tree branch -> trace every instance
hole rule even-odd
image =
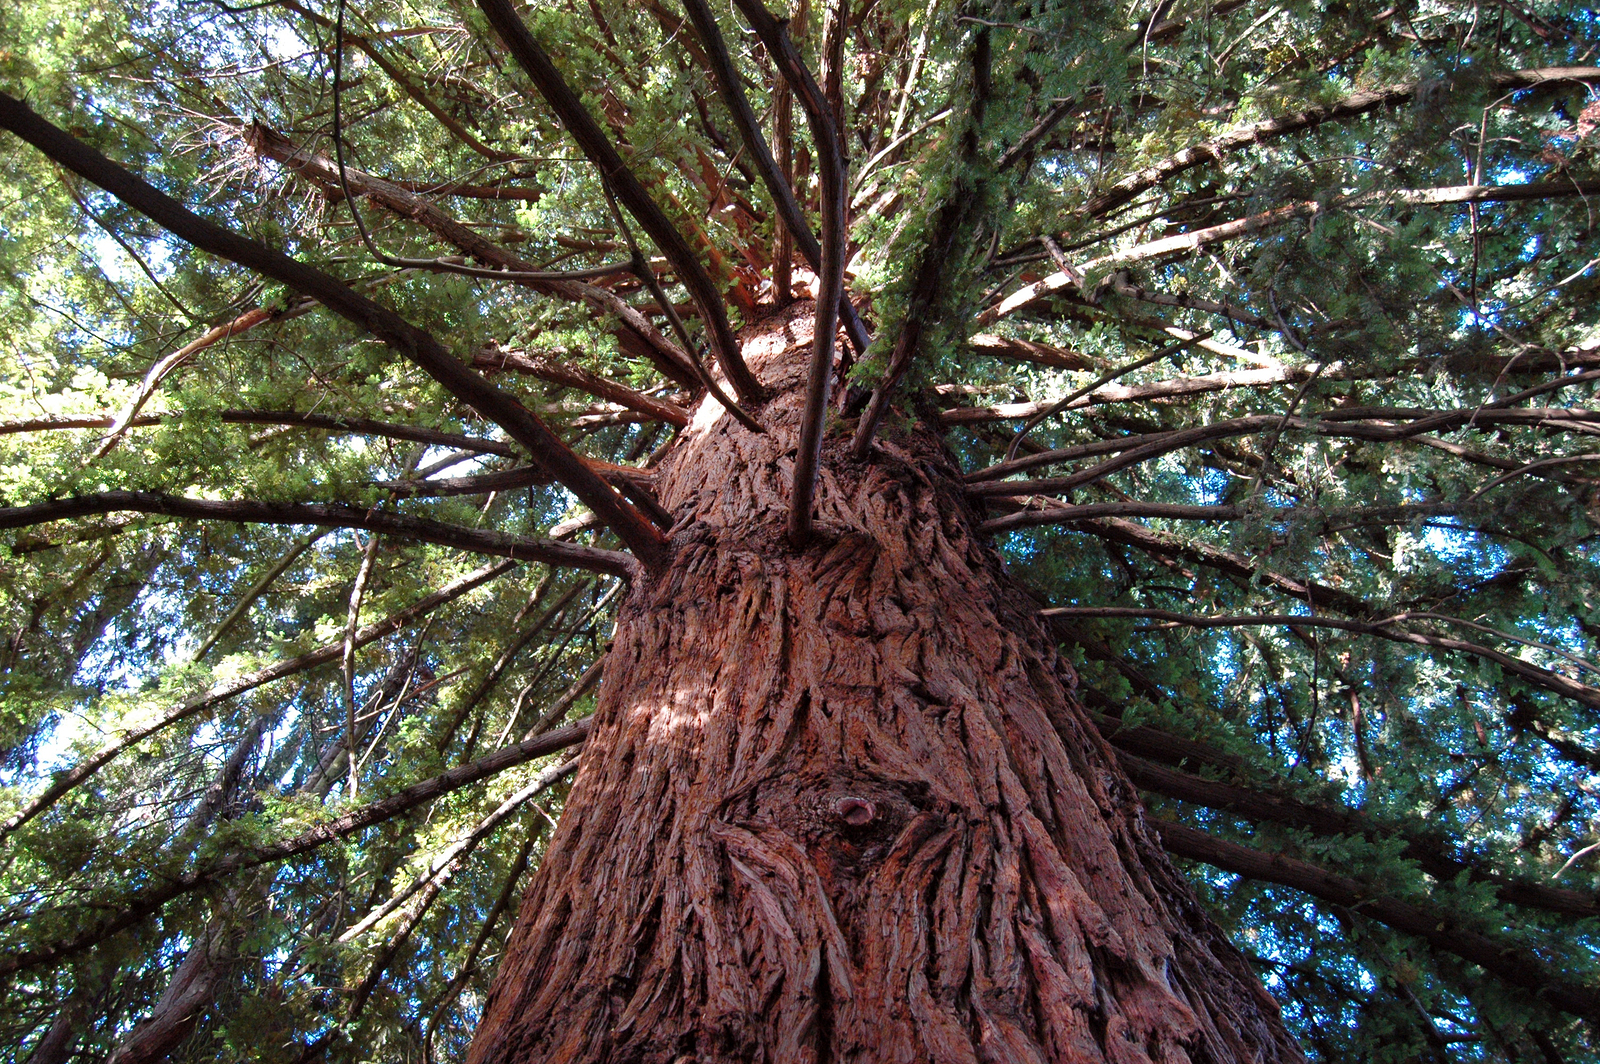
[[[495,345],[487,345],[475,352],[472,364],[474,368],[487,371],[518,371],[560,385],[574,388],[677,427],[686,427],[689,421],[689,412],[675,403],[655,398],[586,370],[535,353],[507,351]]]
[[[224,410],[215,416],[225,423],[293,426],[335,432],[377,436],[506,457],[519,457],[523,451],[505,442],[361,418],[289,411]],[[58,416],[0,424],[0,435],[25,432],[111,428],[116,422],[115,418]],[[129,420],[126,427],[148,427],[183,415],[139,415]]]
[[[1221,839],[1182,825],[1151,819],[1168,852],[1255,879],[1285,885],[1337,905],[1346,906],[1395,929],[1422,939],[1434,948],[1477,965],[1507,983],[1531,991],[1535,997],[1592,1023],[1600,1023],[1600,990],[1572,980],[1526,949],[1462,927],[1452,914],[1388,897],[1366,884],[1281,853],[1267,853]]]
[[[771,196],[781,223],[819,279],[826,279],[827,218],[830,213],[829,158],[836,150],[841,178],[844,170],[843,143],[820,91],[784,28],[767,10],[762,0],[738,0],[738,5],[780,71],[785,86],[799,98],[811,126],[814,143],[821,145],[824,236],[820,243],[807,224],[789,182],[764,139],[758,119],[745,94],[721,33],[705,0],[684,0],[686,10],[695,26],[716,77],[718,92],[733,118],[751,160]],[[841,282],[837,312],[857,353],[865,352],[872,338],[843,290]],[[842,275],[843,256],[838,264]]]
[[[1331,210],[1381,206],[1525,201],[1600,194],[1600,181],[1572,181],[1491,186],[1470,185],[1414,190],[1385,190],[1344,197],[1325,203],[1313,200],[1295,202],[1242,218],[1126,248],[1083,262],[1069,271],[1059,271],[1024,287],[984,310],[975,321],[984,328],[1052,293],[1080,286],[1087,275],[1176,253],[1189,253],[1209,245],[1272,228],[1287,222]]]
[[[1131,174],[1088,199],[1073,212],[1080,217],[1100,217],[1176,175],[1210,161],[1220,161],[1227,153],[1285,135],[1313,128],[1328,122],[1356,117],[1378,109],[1406,102],[1416,93],[1417,84],[1405,84],[1360,91],[1337,101],[1248,125],[1197,144]],[[1593,80],[1600,77],[1600,67],[1531,69],[1495,75],[1495,83],[1503,89],[1524,89],[1554,80]]]
[[[1158,764],[1119,750],[1119,762],[1138,788],[1210,808],[1226,810],[1252,820],[1302,828],[1329,837],[1352,835],[1377,840],[1398,836],[1406,842],[1400,856],[1413,861],[1430,876],[1448,882],[1465,873],[1471,881],[1495,883],[1497,896],[1504,902],[1577,917],[1600,916],[1600,902],[1596,896],[1517,879],[1489,871],[1448,852],[1446,843],[1440,838],[1423,836],[1383,824],[1357,810],[1303,802],[1286,796],[1207,779]],[[1106,727],[1106,737],[1115,747],[1118,734],[1114,727]]]
[[[1123,607],[1062,607],[1042,611],[1041,616],[1141,618],[1155,620],[1182,627],[1201,628],[1268,626],[1333,628],[1377,637],[1394,642],[1456,651],[1492,661],[1506,671],[1537,686],[1572,699],[1594,709],[1600,709],[1600,688],[1591,687],[1488,647],[1444,636],[1400,630],[1390,627],[1391,621],[1369,622],[1315,615],[1281,614],[1260,614],[1212,617],[1199,617],[1172,611]]]
[[[0,529],[26,527],[52,521],[123,511],[141,512],[189,519],[284,525],[318,525],[353,528],[490,555],[590,570],[631,578],[637,565],[632,557],[625,553],[485,530],[464,528],[412,516],[342,504],[204,500],[142,491],[112,491],[17,507],[0,508]]]
[[[410,324],[393,311],[357,293],[336,278],[245,237],[204,220],[136,176],[38,116],[22,102],[0,92],[0,125],[21,137],[56,162],[96,184],[198,248],[277,280],[304,294],[313,295],[328,308],[369,331],[426,372],[453,395],[499,425],[604,520],[648,567],[665,565],[668,547],[659,530],[584,465],[582,460],[536,416],[513,397],[497,389],[462,364],[448,349],[430,334]]]
[[[640,311],[606,288],[552,275],[459,222],[435,204],[395,184],[346,166],[342,186],[336,162],[298,147],[258,121],[243,131],[243,140],[257,155],[270,158],[318,188],[330,199],[342,198],[345,184],[353,195],[364,197],[399,216],[414,221],[473,259],[507,272],[506,280],[567,301],[585,303],[601,315],[614,314],[623,326],[617,332],[618,338],[633,337],[643,352],[667,378],[693,389],[700,384],[689,355],[670,342]]]
[[[973,87],[967,129],[960,136],[955,163],[956,173],[950,194],[934,215],[930,228],[931,234],[916,269],[906,313],[888,360],[887,369],[859,419],[852,443],[852,453],[860,460],[868,455],[877,427],[887,413],[893,391],[909,369],[950,272],[960,257],[955,244],[981,198],[969,172],[977,163],[980,132],[989,98],[992,54],[989,30],[981,26],[975,33],[970,61],[973,69]]]

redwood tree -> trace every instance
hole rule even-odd
[[[0,429],[2,705],[0,716],[0,1037],[16,1060],[1001,1061],[1587,1060],[1600,1012],[1600,795],[1600,574],[1594,563],[1600,321],[1595,298],[1599,28],[1579,5],[1071,4],[660,2],[164,3],[111,10],[52,0],[0,14],[4,394]]]

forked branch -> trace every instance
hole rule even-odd
[[[817,150],[821,191],[822,236],[817,259],[812,260],[818,272],[813,348],[794,470],[787,534],[792,545],[801,546],[810,539],[815,486],[832,377],[836,332],[841,307],[849,307],[843,288],[848,190],[844,144],[829,104],[782,27],[759,0],[738,0],[740,8],[749,20],[805,110]],[[687,0],[692,18],[709,20],[701,34],[717,35],[703,0]],[[797,241],[804,251],[810,236],[795,206]],[[737,90],[736,76],[729,61],[718,76]],[[752,113],[746,142],[761,135]],[[773,178],[788,189],[774,163]],[[727,52],[716,35],[717,49],[725,60]]]
[[[598,167],[614,193],[655,242],[687,288],[706,325],[714,355],[741,402],[754,404],[761,399],[762,388],[744,363],[730,325],[721,295],[685,238],[627,166],[613,144],[507,0],[477,0],[492,27],[590,161]]]

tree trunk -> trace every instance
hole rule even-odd
[[[785,546],[784,529],[809,342],[810,304],[749,330],[744,355],[775,397],[758,412],[768,434],[745,431],[714,402],[704,403],[657,478],[662,503],[676,515],[671,569],[638,583],[622,610],[591,738],[565,815],[526,897],[469,1058],[472,1064],[599,1061],[679,1062],[982,1061],[1232,1062],[1302,1060],[1269,996],[1171,868],[1145,822],[1135,791],[1072,693],[1073,675],[975,527],[952,459],[937,437],[921,429],[886,434],[870,463],[849,460],[846,440],[829,440],[818,485],[816,542],[799,553]]]

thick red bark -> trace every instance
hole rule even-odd
[[[804,390],[807,310],[747,335],[743,355],[775,397],[759,412],[768,434],[751,435],[712,403],[702,407],[657,479],[663,504],[677,516],[671,566],[637,585],[622,611],[583,768],[514,931],[469,1058],[475,1064],[574,1061],[1299,1061],[1273,1002],[1170,867],[1112,753],[1073,696],[1071,671],[1054,653],[1032,602],[1012,586],[975,528],[956,468],[935,435],[918,431],[885,436],[868,462],[854,462],[837,436],[825,445],[812,546],[790,549],[783,532]]]

